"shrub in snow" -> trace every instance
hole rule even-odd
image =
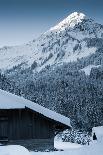
[[[76,143],[84,145],[89,144],[90,140],[90,136],[87,134],[89,133],[77,131],[76,130],[72,130],[72,131],[67,130],[63,132],[60,137],[62,138],[62,141],[67,142]]]

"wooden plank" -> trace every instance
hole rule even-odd
[[[9,128],[8,126],[9,134],[9,139],[13,140],[26,139],[46,139],[50,137],[53,137],[54,135],[54,129],[53,127],[54,123],[49,120],[51,119],[48,119],[40,114],[32,111],[28,109],[14,109],[12,110],[7,110],[9,111],[8,114]],[[1,114],[1,112],[3,116],[7,111],[3,110],[5,111],[0,112],[0,116]]]

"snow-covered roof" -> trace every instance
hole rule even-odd
[[[69,118],[62,115],[46,108],[40,105],[35,103],[23,98],[24,97],[20,97],[10,93],[3,90],[0,90],[0,109],[24,109],[26,107],[43,115],[58,122],[59,122],[68,126],[71,127],[70,123],[70,119]]]

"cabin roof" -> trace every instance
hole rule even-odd
[[[10,93],[3,90],[0,90],[0,109],[25,109],[26,107],[45,116],[56,121],[68,126],[71,127],[70,123],[70,119],[69,118],[62,115],[58,113],[48,109],[40,105],[26,99],[24,99],[24,98]]]

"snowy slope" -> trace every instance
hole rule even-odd
[[[103,26],[94,22],[93,20],[85,16],[84,14],[75,12],[70,15],[65,19],[61,22],[40,36],[36,41],[32,41],[25,45],[19,46],[9,47],[5,47],[0,49],[0,69],[5,70],[10,69],[16,66],[21,65],[21,68],[27,68],[33,66],[32,70],[37,71],[39,71],[46,67],[46,66],[51,65],[49,66],[56,65],[54,66],[61,64],[65,62],[70,62],[77,61],[78,57],[80,59],[84,57],[86,57],[96,52],[97,48],[96,46],[90,47],[88,47],[86,39],[95,38],[103,38]]]
[[[22,63],[22,68],[23,66],[28,67],[28,65],[30,66],[33,62],[33,50],[31,46],[27,45],[22,45],[22,46],[6,47],[1,48],[0,51],[0,69],[5,70],[5,69],[9,69]]]
[[[84,67],[86,68],[81,69],[81,71],[84,71],[86,75],[90,75],[91,70],[92,68],[96,68],[100,67],[100,65],[94,66],[96,65],[90,65],[88,66]]]

